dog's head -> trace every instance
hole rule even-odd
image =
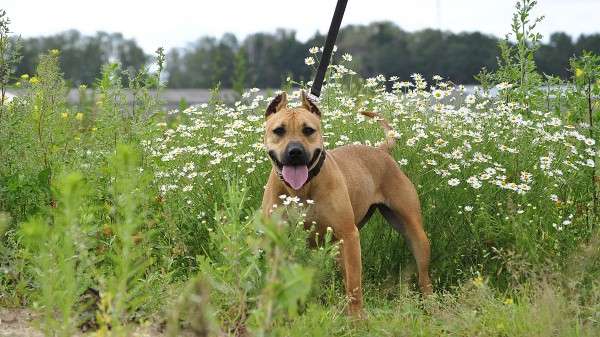
[[[273,163],[284,179],[292,188],[299,189],[307,182],[309,169],[316,163],[324,148],[321,130],[321,113],[317,106],[302,91],[301,98],[302,106],[289,108],[286,93],[284,92],[276,97],[268,106],[266,113],[265,135],[264,139],[266,148]]]

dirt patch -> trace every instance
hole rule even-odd
[[[43,334],[33,327],[33,316],[30,311],[23,309],[0,309],[0,336],[5,337],[43,337]]]
[[[34,324],[35,316],[30,310],[24,309],[6,309],[0,308],[0,337],[44,337],[44,334],[37,329]],[[146,327],[138,326],[133,329],[132,337],[161,337],[165,334],[160,332],[157,326],[150,326]],[[83,334],[81,333],[73,336],[77,337],[94,336],[94,332]]]

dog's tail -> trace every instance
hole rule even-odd
[[[381,126],[384,130],[386,134],[386,138],[384,142],[380,146],[380,148],[388,152],[393,148],[396,142],[396,133],[384,118],[380,114],[373,112],[361,112],[361,114],[370,118],[373,118],[378,121]]]

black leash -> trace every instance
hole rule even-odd
[[[338,0],[328,33],[323,51],[311,89],[309,98],[316,101],[320,96],[322,87],[327,69],[330,63],[334,46],[341,24],[348,0]],[[308,166],[309,170],[306,184],[313,178],[318,175],[324,163],[326,156],[325,150],[323,149],[315,153],[315,158],[312,159]],[[283,178],[281,170],[281,165],[273,154],[269,152],[269,154],[277,167],[276,172],[280,179],[287,185],[290,186]]]
[[[316,99],[320,97],[322,85],[324,81],[325,75],[330,62],[334,46],[341,24],[348,0],[338,0],[332,20],[328,33],[319,65],[311,89],[311,98]]]

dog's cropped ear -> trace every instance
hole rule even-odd
[[[267,118],[273,114],[274,114],[282,109],[286,108],[288,104],[286,92],[282,92],[282,93],[275,97],[272,102],[271,102],[267,108],[265,116]]]
[[[319,109],[313,101],[306,95],[305,91],[302,91],[301,94],[302,107],[310,111],[315,114],[319,117],[321,117],[321,113]]]

